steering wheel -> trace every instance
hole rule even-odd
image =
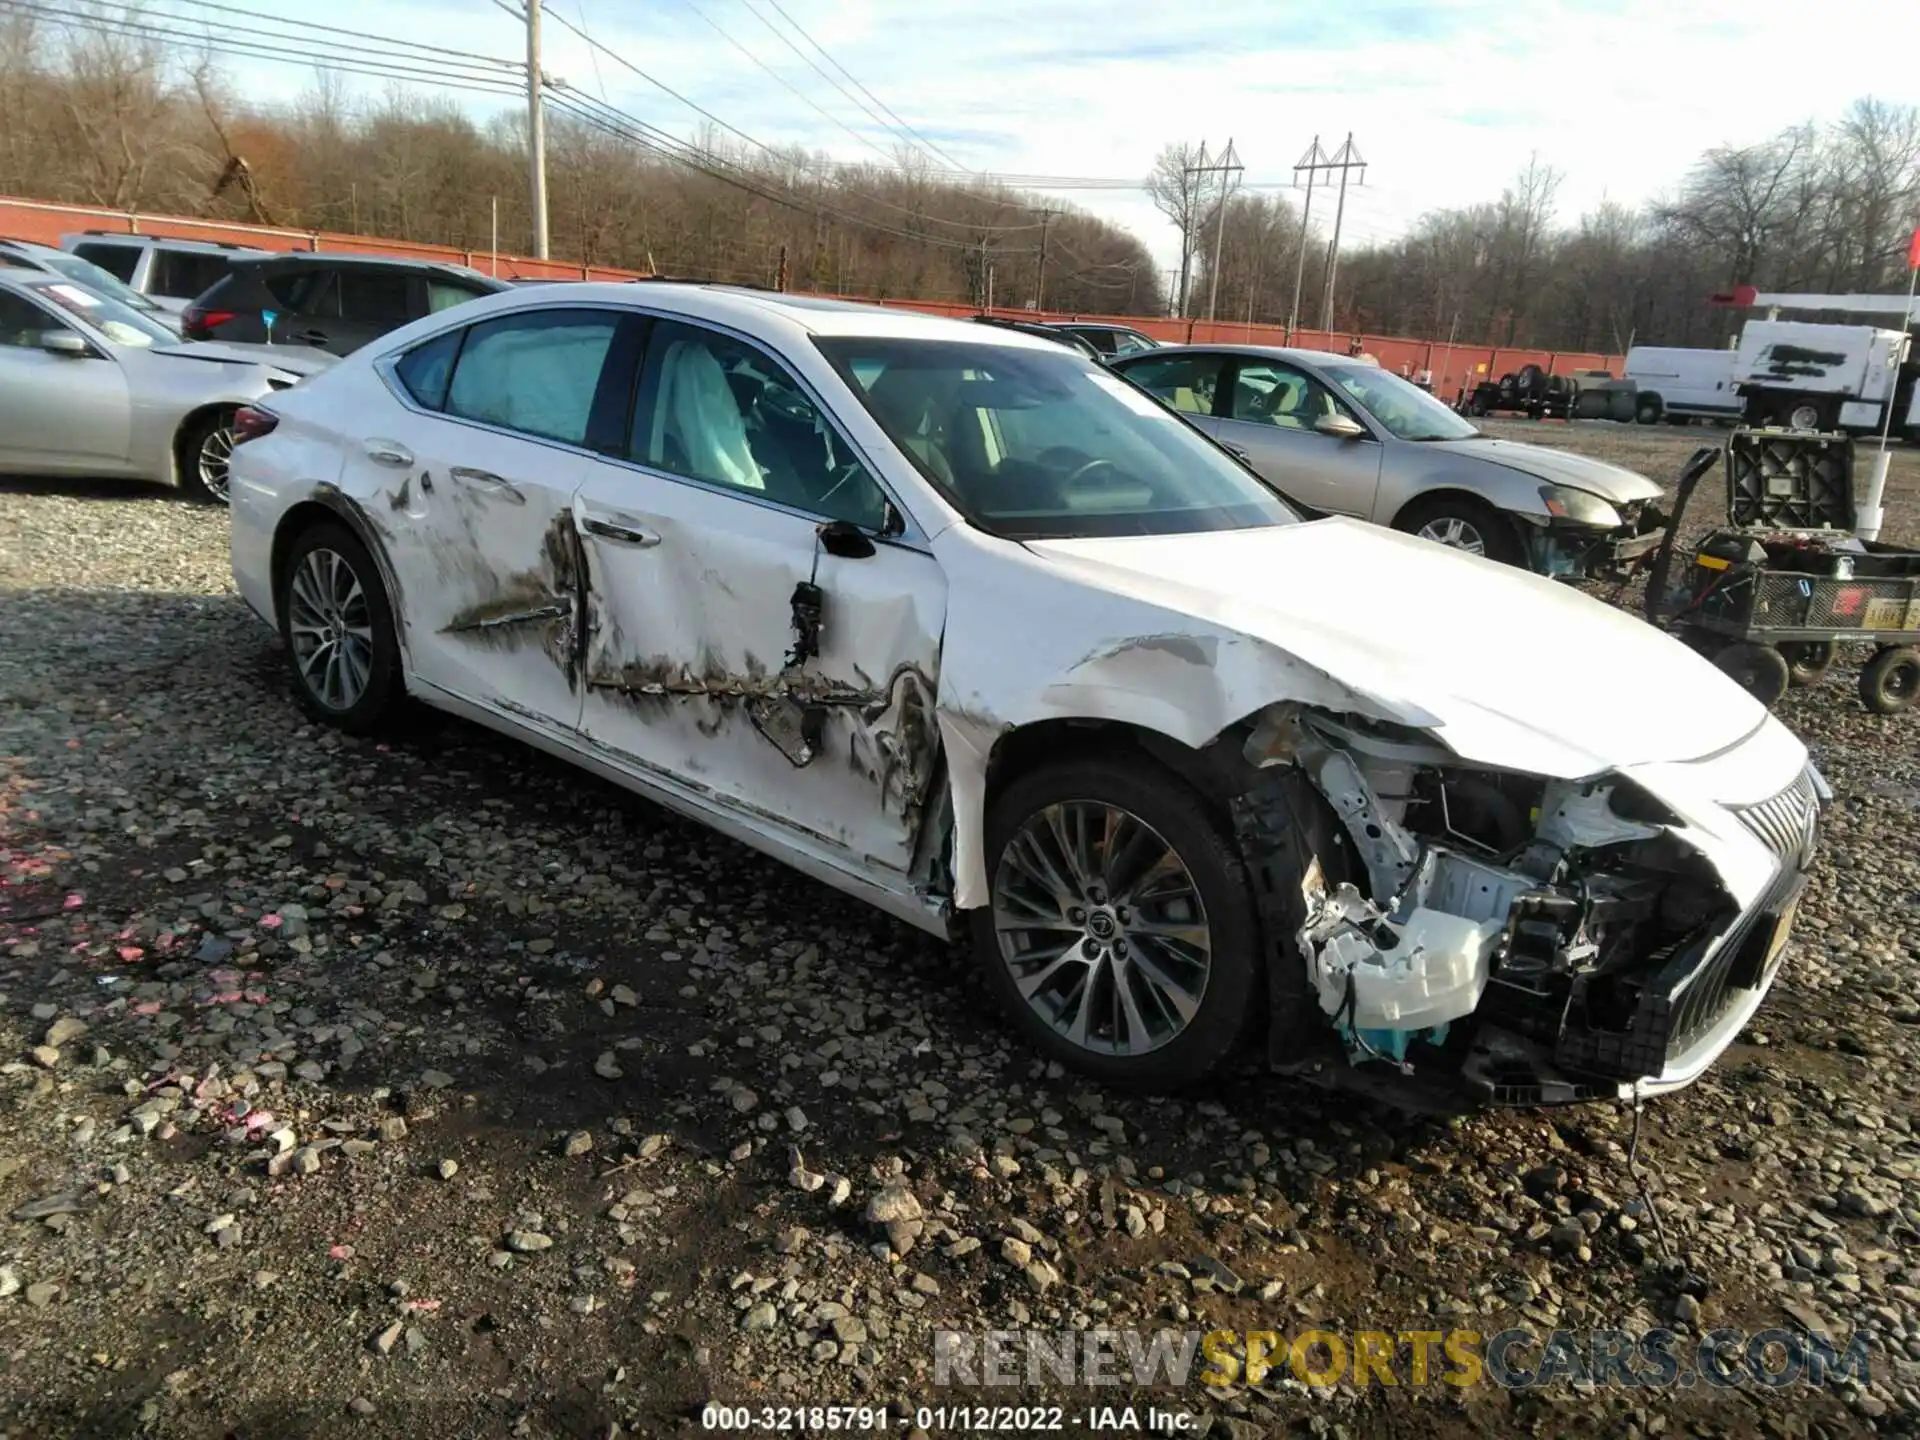
[[[1071,489],[1091,473],[1102,468],[1118,473],[1118,466],[1112,460],[1104,458],[1093,458],[1082,464],[1068,475],[1063,483],[1064,488]]]
[[[1085,453],[1070,446],[1054,445],[1040,452],[1036,458],[1040,463],[1053,468],[1071,471],[1083,465],[1087,460]]]

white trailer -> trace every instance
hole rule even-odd
[[[1734,382],[1736,353],[1731,349],[1712,349],[1638,346],[1628,350],[1624,376],[1635,384],[1635,419],[1646,425],[1665,419],[1704,418],[1738,420],[1745,409]]]
[[[1903,332],[1866,326],[1770,320],[1750,320],[1741,331],[1732,375],[1750,422],[1782,424],[1794,429],[1878,432],[1889,405],[1896,405],[1895,422],[1904,434],[1920,426],[1911,378],[1906,372],[1907,337]]]

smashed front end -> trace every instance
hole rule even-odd
[[[1670,523],[1665,512],[1653,501],[1608,502],[1582,492],[1549,485],[1541,490],[1548,512],[1544,517],[1518,516],[1531,570],[1553,578],[1624,580],[1660,547]]]
[[[1234,801],[1236,829],[1260,899],[1272,993],[1269,1056],[1275,1068],[1433,1110],[1565,1102],[1675,1089],[1696,1079],[1739,1033],[1772,983],[1809,862],[1823,788],[1812,768],[1767,802],[1735,813],[1742,827],[1774,857],[1771,880],[1742,906],[1668,806],[1624,776],[1565,782],[1468,764],[1423,733],[1289,705],[1263,715],[1244,744],[1259,779]]]

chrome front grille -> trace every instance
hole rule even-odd
[[[1789,787],[1770,799],[1735,811],[1741,822],[1783,862],[1798,867],[1806,850],[1818,805],[1811,770],[1805,770]]]

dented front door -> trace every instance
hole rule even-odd
[[[775,826],[859,869],[907,870],[927,796],[936,743],[933,701],[945,607],[945,580],[932,556],[908,544],[873,538],[885,521],[886,496],[804,391],[765,353],[689,326],[657,325],[639,386],[630,463],[601,462],[575,499],[589,582],[582,727],[587,737],[640,769],[662,772],[757,823]],[[822,537],[822,525],[837,518],[845,535]]]

